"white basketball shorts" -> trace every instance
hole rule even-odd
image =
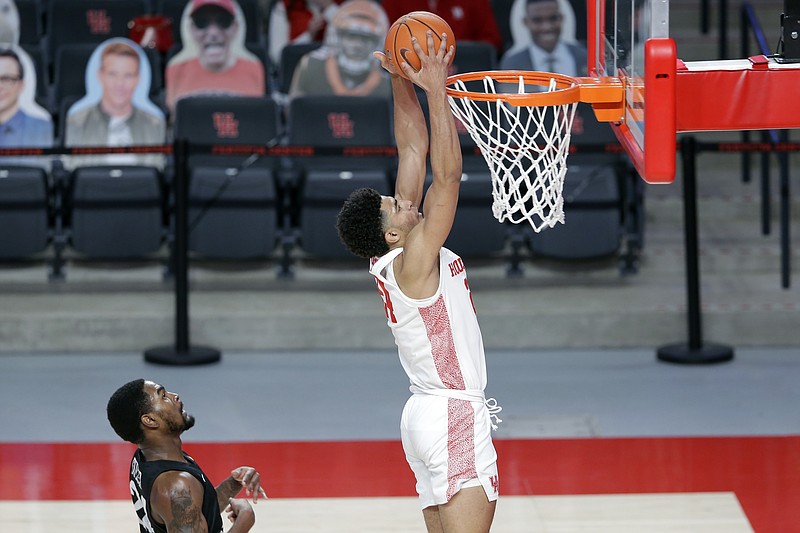
[[[416,478],[416,489],[419,495],[421,508],[445,504],[463,487],[481,485],[490,501],[497,500],[499,483],[496,461],[497,457],[491,438],[491,424],[486,406],[481,402],[415,393],[406,403],[401,420],[401,438],[407,460]]]

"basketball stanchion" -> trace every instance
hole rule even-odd
[[[661,361],[686,364],[711,364],[733,360],[734,352],[732,346],[703,342],[700,294],[700,280],[698,246],[696,188],[696,139],[690,135],[681,141],[681,153],[683,168],[684,243],[685,247],[688,337],[688,342],[671,344],[656,349],[657,358]]]
[[[697,219],[696,180],[696,158],[700,152],[739,153],[773,153],[784,156],[792,152],[800,152],[800,142],[700,142],[692,136],[686,136],[680,143],[680,151],[683,168],[684,236],[686,269],[687,319],[688,342],[668,344],[657,349],[657,359],[667,362],[689,364],[703,364],[725,362],[732,359],[734,351],[732,347],[724,345],[704,342],[702,329]],[[790,285],[790,269],[789,213],[788,168],[785,162],[787,158],[781,157],[781,236],[780,240],[781,254],[781,286],[787,289]]]

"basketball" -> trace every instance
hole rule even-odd
[[[420,59],[414,51],[411,38],[415,37],[423,50],[427,52],[427,31],[431,30],[433,34],[433,43],[436,51],[441,43],[441,34],[446,33],[449,46],[455,47],[456,41],[451,28],[447,22],[436,14],[424,11],[415,11],[401,17],[389,29],[385,42],[384,51],[389,63],[395,66],[400,76],[406,77],[399,65],[404,61],[409,64],[416,73],[421,67]]]

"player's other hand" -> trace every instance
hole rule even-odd
[[[227,514],[228,519],[237,526],[237,531],[245,532],[250,530],[255,523],[255,513],[252,507],[246,499],[237,499],[231,498],[228,505],[225,510]]]
[[[257,503],[259,497],[268,498],[260,482],[260,475],[255,468],[247,466],[241,466],[231,471],[231,478],[241,484],[243,489],[245,489],[247,498],[248,497],[252,496],[253,502]]]
[[[384,52],[378,51],[374,51],[373,56],[378,59],[381,65],[390,75],[395,76],[400,76],[396,65],[388,59]]]

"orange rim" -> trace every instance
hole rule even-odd
[[[575,78],[557,73],[530,71],[510,71],[482,71],[457,74],[447,77],[446,88],[447,94],[455,98],[485,101],[493,101],[502,100],[517,106],[554,106],[574,103],[580,101],[580,82]],[[548,87],[552,78],[557,83],[554,91],[520,94],[500,94],[460,90],[452,86],[457,82],[480,81],[488,77],[496,83],[518,84],[521,77],[526,84],[538,85]]]

